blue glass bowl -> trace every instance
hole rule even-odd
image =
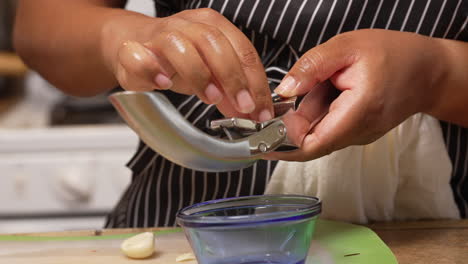
[[[294,195],[261,195],[215,200],[193,205],[180,210],[177,215],[177,223],[182,226],[195,254],[199,264],[297,264],[305,263],[313,233],[316,219],[321,211],[321,202],[318,198]]]

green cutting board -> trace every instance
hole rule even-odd
[[[63,237],[45,237],[0,235],[0,263],[16,264],[29,263],[40,264],[44,263],[51,264],[60,263],[75,264],[110,263],[114,264],[129,263],[176,264],[175,259],[178,255],[192,251],[181,229],[161,231],[155,232],[156,238],[156,253],[152,258],[144,260],[132,260],[125,257],[121,254],[119,248],[121,241],[133,234],[118,235]],[[355,263],[364,264],[393,264],[397,262],[391,251],[374,232],[365,227],[332,221],[318,220],[308,259],[306,264],[351,264]],[[183,264],[196,264],[192,262],[183,262]]]
[[[319,220],[317,222],[309,256],[307,260],[307,264],[394,264],[398,263],[395,257],[389,248],[385,244],[373,231],[366,227],[333,221]]]

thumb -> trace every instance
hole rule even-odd
[[[355,50],[351,48],[349,37],[339,35],[305,53],[294,65],[275,90],[276,93],[284,97],[290,97],[304,94],[310,90],[316,85],[330,78],[337,72],[353,64],[357,59]]]
[[[361,129],[365,129],[362,124],[365,124],[366,113],[360,106],[363,102],[359,96],[355,96],[352,91],[345,91],[336,99],[329,108],[329,112],[325,116],[317,125],[312,128],[311,134],[307,134],[304,138],[300,149],[296,151],[282,153],[278,152],[269,154],[267,158],[294,161],[306,161],[315,159],[331,153],[332,152],[341,149],[350,145],[359,144],[356,140],[363,134]]]
[[[302,144],[304,138],[313,128],[329,111],[330,104],[337,97],[335,88],[329,81],[321,83],[314,87],[311,91],[306,94],[300,103],[297,110],[293,112],[289,112],[281,118],[286,125],[288,138],[294,143],[299,146]]]

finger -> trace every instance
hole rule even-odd
[[[281,117],[281,118],[284,123],[286,127],[287,135],[289,141],[293,143],[297,146],[301,146],[304,137],[306,136],[310,129],[310,121],[302,115],[291,110]]]
[[[221,113],[226,117],[234,117],[245,118],[249,118],[249,116],[248,114],[244,114],[236,110],[235,106],[232,104],[230,99],[226,96],[224,96],[221,102],[218,104],[216,106]]]
[[[304,155],[302,150],[301,149],[297,149],[299,150],[296,150],[288,152],[273,152],[265,154],[261,156],[261,159],[268,160],[274,160],[293,161],[302,161],[297,157],[303,157]]]
[[[341,149],[347,146],[364,143],[360,140],[367,137],[367,133],[365,130],[370,128],[367,127],[365,106],[366,102],[359,96],[357,96],[350,91],[345,91],[331,104],[330,111],[318,125],[314,128],[312,133],[304,138],[302,148],[305,153],[305,160],[314,159],[329,154],[334,151]]]
[[[196,22],[201,22],[218,28],[226,36],[236,53],[241,67],[245,75],[248,84],[240,89],[237,87],[226,87],[230,97],[235,98],[237,105],[245,112],[251,113],[251,118],[263,121],[273,117],[273,109],[271,97],[271,92],[268,85],[264,68],[254,46],[240,30],[220,14],[210,9],[198,10],[195,17],[194,12],[183,12],[179,14],[188,20]]]
[[[337,72],[351,65],[356,61],[358,56],[357,51],[350,47],[353,45],[349,42],[354,41],[346,35],[338,35],[338,36],[308,51],[296,62],[292,68],[284,78],[280,84],[274,91],[278,94],[287,97],[304,94],[317,84],[323,82],[331,77]]]
[[[207,95],[206,90],[208,89],[215,92],[220,90],[212,83],[212,77],[210,71],[196,48],[186,36],[181,32],[175,30],[168,32],[162,32],[155,37],[151,42],[146,44],[152,48],[158,56],[163,57],[167,60],[177,73],[173,78],[174,83],[177,83],[172,90],[176,92],[188,94],[195,94],[204,102],[208,104],[217,102],[212,102]]]
[[[367,136],[365,131],[366,127],[366,116],[365,107],[362,107],[365,103],[363,99],[355,95],[350,91],[345,91],[330,105],[329,113],[312,129],[312,133],[305,136],[301,147],[298,151],[287,153],[275,153],[270,157],[283,160],[304,161],[315,159],[329,154],[334,151],[341,149],[347,146],[364,143],[360,140]]]
[[[327,81],[326,82],[320,83],[313,87],[313,89],[309,91],[300,103],[296,112],[300,115],[307,119],[311,124],[315,122],[317,118],[321,117],[329,111],[330,104],[338,97],[338,90],[333,86],[331,82]]]
[[[292,142],[299,146],[301,145],[304,138],[319,121],[328,113],[331,102],[335,99],[335,92],[336,90],[330,82],[326,82],[317,85],[303,98],[298,108],[295,112],[289,112],[281,118],[286,125],[288,137]]]
[[[242,113],[250,113],[255,106],[253,100],[250,106],[246,104],[237,104],[235,95],[244,89],[247,89],[247,84],[246,77],[238,59],[235,51],[226,37],[220,30],[213,26],[199,23],[192,23],[187,27],[186,34],[188,38],[190,38],[198,50],[217,82],[222,87],[224,92],[230,100],[231,104],[236,107],[236,110]]]
[[[171,80],[169,79],[167,71],[161,68],[155,55],[149,50],[139,43],[131,41],[127,41],[121,46],[118,52],[118,63],[117,78],[119,82],[126,90],[148,91],[156,89],[167,89],[171,88],[173,84]]]

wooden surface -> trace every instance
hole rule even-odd
[[[400,264],[416,264],[420,263],[427,264],[464,264],[468,263],[468,220],[463,220],[459,221],[439,221],[417,222],[393,223],[380,223],[367,226],[375,231],[381,238],[392,250],[396,256]],[[43,236],[78,236],[101,235],[110,235],[126,233],[141,232],[147,230],[163,230],[160,228],[152,229],[116,229],[97,231],[53,232],[55,233],[40,233],[22,234],[20,235]]]
[[[468,264],[468,220],[462,220],[460,221],[438,221],[418,222],[396,223],[382,223],[369,225],[391,249],[397,258],[400,264],[413,264],[417,263],[432,264]]]
[[[3,264],[73,264],[129,264],[135,263],[168,264],[197,264],[196,260],[179,263],[175,261],[178,256],[192,251],[188,242],[182,232],[177,232],[155,237],[155,252],[151,257],[138,260],[131,259],[124,256],[120,249],[120,245],[125,238],[119,237],[107,239],[90,239],[65,241],[59,240],[39,241],[20,241],[0,242],[0,263]],[[50,236],[85,236],[94,235],[95,232],[66,232],[62,233],[39,234]],[[128,233],[128,229],[110,233],[114,234]]]
[[[33,233],[29,233],[11,234],[17,236],[29,236],[50,237],[64,237],[71,236],[75,237],[80,236],[92,236],[113,235],[128,234],[135,233],[139,233],[148,231],[151,232],[169,230],[173,228],[124,228],[120,229],[114,229],[92,230],[79,230],[75,231],[57,232],[47,232]]]
[[[25,263],[46,264],[100,264],[104,263],[121,264],[137,263],[123,256],[118,247],[123,240],[134,234],[121,234],[129,232],[141,232],[146,230],[105,230],[103,231],[84,231],[60,233],[37,234],[23,235],[19,237],[5,236],[0,236],[0,263],[19,264]],[[316,231],[309,252],[308,264],[397,264],[396,259],[386,245],[370,229],[345,223],[321,220],[316,222]],[[276,247],[282,248],[288,245],[296,231],[289,229],[287,240],[281,240],[273,234],[256,235],[244,237],[248,234],[241,234],[232,232],[224,233],[225,237],[216,237],[214,233],[205,234],[207,244],[202,247],[211,256],[216,251],[228,258],[240,256],[231,250],[232,244],[243,244],[247,255],[260,253],[266,242],[275,238]],[[184,233],[179,229],[170,229],[166,230],[157,230],[155,243],[156,253],[149,259],[137,262],[150,262],[154,264],[190,264],[188,263],[176,263],[176,257],[191,251]],[[37,236],[47,235],[46,239]],[[197,264],[194,260],[191,264]]]

